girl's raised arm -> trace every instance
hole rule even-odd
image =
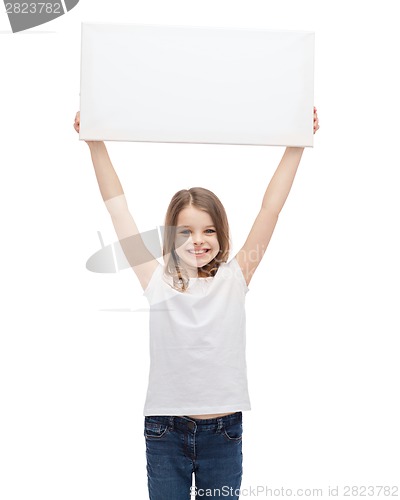
[[[89,147],[96,176],[99,187],[103,200],[110,215],[121,246],[128,261],[144,289],[146,288],[154,271],[158,265],[157,261],[144,244],[134,220],[129,210],[120,181],[114,169],[103,141],[86,141]],[[75,118],[74,128],[79,133],[80,121],[80,113],[78,112]]]
[[[304,149],[300,147],[287,147],[283,156],[267,188],[262,201],[262,205],[249,234],[244,244],[235,257],[241,268],[247,284],[249,283],[267,248],[278,220],[279,214],[282,209],[291,189]],[[317,113],[314,107],[314,133],[318,130],[319,126]]]

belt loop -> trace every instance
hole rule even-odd
[[[174,428],[174,416],[170,416],[169,419],[169,425],[172,431]]]
[[[223,426],[223,418],[221,417],[217,417],[218,424],[217,431],[218,433],[222,431],[221,430]]]

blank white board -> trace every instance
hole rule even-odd
[[[80,100],[81,121],[80,140],[99,140],[295,146],[313,146],[313,115],[314,33],[303,31],[281,31],[221,28],[123,24],[82,23],[81,81]]]

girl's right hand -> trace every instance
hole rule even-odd
[[[79,110],[76,114],[74,124],[74,128],[77,133],[81,132],[80,131],[80,112]],[[89,146],[92,145],[97,142],[98,143],[102,141],[85,141]]]
[[[76,113],[74,125],[74,128],[78,134],[80,130],[80,111],[79,111]]]
[[[314,135],[320,127],[319,126],[319,120],[316,107],[314,107]]]

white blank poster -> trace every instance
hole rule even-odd
[[[266,145],[293,146],[313,146],[313,108],[314,32],[148,25],[82,23],[81,86],[80,102],[81,120],[80,140],[97,140]]]

